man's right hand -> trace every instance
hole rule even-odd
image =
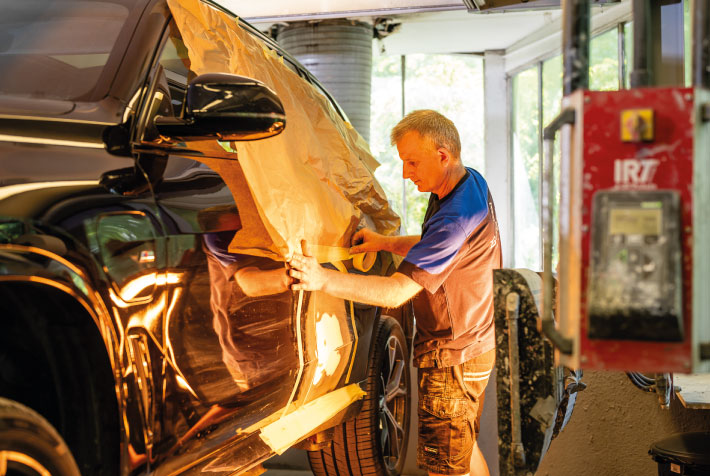
[[[367,228],[362,228],[353,235],[352,240],[352,246],[349,250],[350,254],[355,254],[367,252],[385,250],[385,244],[387,237]]]

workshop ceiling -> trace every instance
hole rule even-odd
[[[217,0],[228,8],[233,7],[233,11],[246,18],[265,20],[272,19],[290,19],[294,20],[298,19],[333,18],[371,16],[389,16],[397,14],[429,11],[454,10],[460,10],[465,14],[466,8],[462,0],[297,0],[271,0],[267,2],[245,2],[241,0]]]
[[[354,18],[366,21],[373,21],[377,18],[391,18],[393,22],[402,24],[398,31],[383,39],[376,47],[390,54],[474,52],[505,49],[527,35],[546,25],[559,16],[559,10],[553,10],[481,14],[468,13],[463,1],[447,0],[297,0],[271,0],[267,2],[246,2],[239,0],[217,0],[225,7],[264,30],[274,23],[335,18]]]
[[[482,15],[469,14],[465,10],[441,12],[409,14],[396,17],[395,21],[402,23],[399,31],[381,40],[379,47],[391,54],[434,53],[482,53],[488,50],[504,50],[536,31],[555,21],[560,15],[560,11],[538,11],[498,13]]]
[[[301,21],[314,21],[332,18],[348,18],[371,22],[386,18],[388,22],[401,24],[396,31],[375,43],[375,49],[391,54],[436,53],[480,53],[490,50],[506,50],[514,45],[519,45],[536,32],[560,27],[560,8],[551,8],[534,10],[479,13],[469,13],[463,0],[272,0],[266,2],[246,2],[242,0],[215,0],[264,31],[272,25]],[[612,0],[593,0],[593,4],[604,3]],[[614,8],[613,4],[603,8]],[[524,5],[533,5],[533,1]]]

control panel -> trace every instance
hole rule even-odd
[[[588,285],[588,337],[594,339],[620,339],[679,342],[683,340],[682,286],[682,252],[680,226],[680,198],[676,191],[600,191],[595,194],[592,207],[590,270]]]

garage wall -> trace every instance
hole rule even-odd
[[[647,453],[652,443],[678,432],[710,430],[710,410],[689,410],[684,408],[677,399],[673,400],[669,410],[662,410],[655,394],[645,393],[635,388],[624,374],[619,372],[588,372],[584,374],[583,381],[588,385],[587,389],[580,393],[570,422],[551,446],[536,475],[541,476],[558,476],[563,475],[590,476],[608,475],[643,476],[657,474],[657,465]]]

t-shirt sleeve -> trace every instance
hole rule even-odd
[[[267,258],[234,253],[230,253],[228,249],[235,232],[231,231],[223,232],[207,233],[203,235],[205,247],[222,266],[231,279],[238,270],[250,267],[254,267],[261,270],[266,270],[282,268],[284,264]]]
[[[432,220],[422,238],[418,243],[411,248],[397,271],[400,272],[419,284],[429,292],[434,294],[451,272],[453,262],[456,256],[466,241],[466,234],[459,224],[450,219],[443,218]]]

